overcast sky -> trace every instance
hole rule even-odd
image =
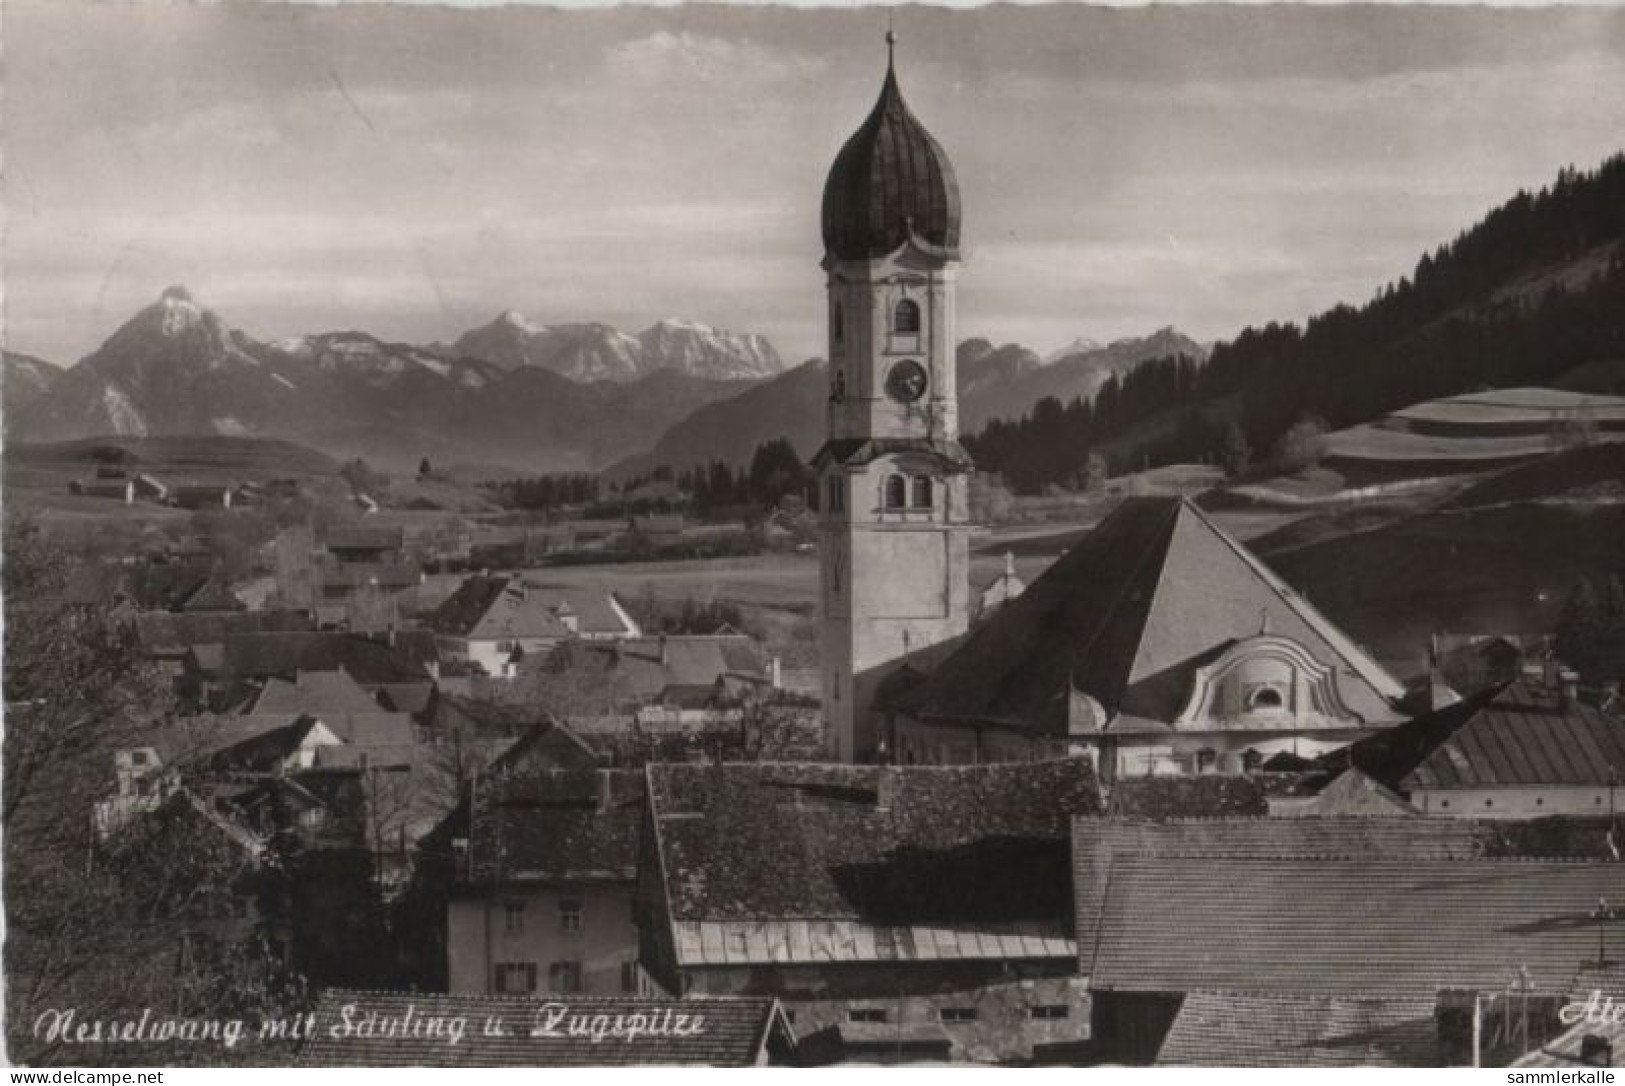
[[[884,69],[883,10],[691,7],[574,11],[140,3],[116,8],[6,1],[4,288],[7,346],[65,363],[79,358],[170,283],[183,283],[231,323],[264,338],[351,327],[410,342],[447,339],[512,307],[541,323],[599,319],[633,331],[667,315],[768,334],[792,361],[822,351],[819,195],[831,157],[872,105]],[[1563,164],[1593,165],[1625,142],[1625,9],[1255,8],[897,8],[904,96],[955,161],[965,206],[959,332],[1050,350],[1080,335],[1107,340],[1172,324],[1203,339],[1364,297],[1519,188],[1543,185]]]

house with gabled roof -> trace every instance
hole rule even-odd
[[[902,1042],[914,1057],[965,1061],[1044,1060],[1088,1038],[1087,998],[1078,980],[1069,923],[1067,851],[1068,812],[1099,812],[1095,776],[1080,759],[1012,766],[893,767],[798,763],[652,765],[647,768],[649,800],[639,879],[641,960],[655,982],[675,996],[774,994],[786,1002],[808,1060],[882,1058]]]
[[[497,677],[512,675],[515,665],[527,655],[548,652],[572,636],[571,629],[549,600],[531,592],[522,578],[478,575],[466,578],[455,592],[427,617],[426,624],[435,633],[438,649],[444,659],[465,664],[484,674]]]
[[[476,776],[468,790],[466,828],[454,847],[455,865],[446,916],[447,977],[451,992],[514,995],[548,993],[556,997],[646,995],[651,991],[638,964],[638,934],[632,911],[646,789],[640,772],[595,767],[550,769],[526,768],[522,754]]]
[[[880,704],[896,759],[905,762],[967,762],[1051,757],[1076,752],[1096,757],[1104,779],[1161,774],[1248,772],[1279,751],[1313,756],[1403,722],[1404,688],[1365,651],[1189,500],[1174,498],[1129,498],[1027,588],[942,655],[922,679],[892,690]]]
[[[1323,757],[1320,769],[1330,780],[1320,795],[1337,791],[1351,774],[1362,774],[1423,814],[1446,817],[1511,819],[1566,815],[1611,815],[1625,795],[1617,794],[1625,778],[1625,719],[1582,702],[1571,687],[1522,680],[1493,687]]]

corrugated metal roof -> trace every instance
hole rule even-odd
[[[1625,721],[1577,701],[1517,682],[1473,710],[1451,728],[1438,730],[1436,743],[1397,780],[1402,791],[1503,786],[1566,785],[1594,786],[1625,778]]]
[[[1076,957],[1076,942],[1061,931],[1035,924],[1007,931],[914,926],[886,926],[846,920],[777,920],[773,921],[676,921],[674,930],[678,964],[684,966],[799,964],[823,962],[938,961],[1062,959]]]

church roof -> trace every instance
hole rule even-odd
[[[928,679],[891,706],[923,718],[969,720],[1024,726],[1066,735],[1075,693],[1093,700],[1106,712],[1106,730],[1168,726],[1180,712],[1195,680],[1195,670],[1263,629],[1297,643],[1321,664],[1334,669],[1338,690],[1347,707],[1367,723],[1395,723],[1403,688],[1368,655],[1246,549],[1213,524],[1194,504],[1179,498],[1129,498],[1018,596],[977,627]]]
[[[822,229],[826,252],[831,259],[857,260],[888,255],[911,239],[929,251],[950,259],[957,259],[960,229],[960,197],[953,168],[943,149],[906,106],[899,88],[894,68],[889,64],[881,92],[872,112],[839,152],[826,179],[822,205]]]

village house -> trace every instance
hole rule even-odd
[[[228,509],[232,508],[235,491],[235,484],[184,484],[171,487],[169,491],[168,503],[176,507],[189,510]]]
[[[771,998],[675,1001],[633,997],[574,997],[566,1002],[539,996],[358,991],[325,989],[314,1011],[312,1026],[295,1062],[308,1067],[480,1067],[547,1068],[681,1066],[710,1067],[751,1067],[789,1063],[795,1036],[778,1004]],[[506,1028],[499,1034],[486,1028],[494,1020]]]
[[[641,635],[640,627],[611,592],[532,584],[520,577],[479,575],[466,578],[454,593],[426,618],[426,625],[434,632],[441,656],[469,666],[490,677],[512,677],[527,657],[544,655],[569,640],[612,641]]]
[[[194,639],[219,633],[220,640],[194,640],[188,650],[187,674],[197,698],[216,708],[235,705],[252,696],[271,678],[295,682],[301,674],[343,671],[348,679],[376,700],[378,709],[387,701],[392,712],[422,713],[432,696],[439,665],[433,636],[426,631],[402,630],[375,637],[343,632],[268,628],[244,630],[234,625],[214,630],[188,631]]]
[[[97,478],[89,480],[75,480],[69,483],[69,493],[85,497],[115,500],[127,504],[133,504],[136,494],[136,488],[133,480],[125,478]]]
[[[1577,679],[1560,671],[1549,684],[1533,678],[1493,687],[1327,756],[1322,768],[1338,776],[1326,785],[1327,793],[1338,788],[1344,776],[1359,775],[1385,789],[1420,814],[1444,817],[1510,819],[1565,815],[1613,815],[1625,770],[1625,720],[1580,701]]]
[[[595,768],[533,769],[511,762],[476,778],[469,791],[466,837],[452,844],[457,867],[446,916],[448,985],[453,993],[521,994],[548,993],[560,996],[605,996],[649,993],[638,962],[638,935],[632,908],[637,873],[638,839],[646,800],[642,773]]]
[[[641,962],[662,990],[680,996],[774,995],[783,1001],[807,1061],[922,1059],[1023,1063],[1060,1058],[1088,1038],[1088,998],[1076,973],[1067,854],[1068,815],[1099,811],[1096,781],[1080,760],[1012,766],[940,767],[867,767],[804,763],[651,765],[648,769],[649,802],[638,889]]]
[[[1127,1064],[1209,1062],[1306,1062],[1423,1065],[1471,1064],[1474,1036],[1487,1063],[1485,1016],[1514,1014],[1503,995],[1512,986],[1527,1000],[1534,1035],[1555,1033],[1556,1015],[1575,976],[1610,942],[1625,938],[1625,921],[1597,904],[1625,896],[1625,869],[1605,854],[1599,835],[1579,831],[1565,844],[1506,836],[1495,824],[1433,819],[1210,819],[1156,823],[1079,818],[1073,824],[1074,880],[1080,972],[1089,978],[1099,1059]],[[1233,1018],[1217,1012],[1221,998],[1236,1001]],[[1246,1029],[1260,1022],[1272,1022],[1254,1037]],[[1501,1055],[1513,1058],[1502,1029]],[[1219,1056],[1228,1039],[1236,1055]],[[1294,1001],[1320,1015],[1289,1009]],[[1481,1030],[1471,1028],[1477,1007]]]
[[[315,573],[319,593],[315,606],[320,626],[346,626],[355,632],[381,632],[399,625],[403,600],[423,583],[422,568],[403,557],[403,529],[371,525],[332,525],[321,538]]]
[[[899,761],[956,763],[1026,759],[1083,751],[1097,758],[1104,779],[1159,774],[1239,773],[1256,769],[1277,752],[1313,757],[1402,722],[1404,688],[1341,631],[1189,501],[1175,498],[1128,498],[1096,529],[916,680],[891,686],[883,703],[892,747]]]

